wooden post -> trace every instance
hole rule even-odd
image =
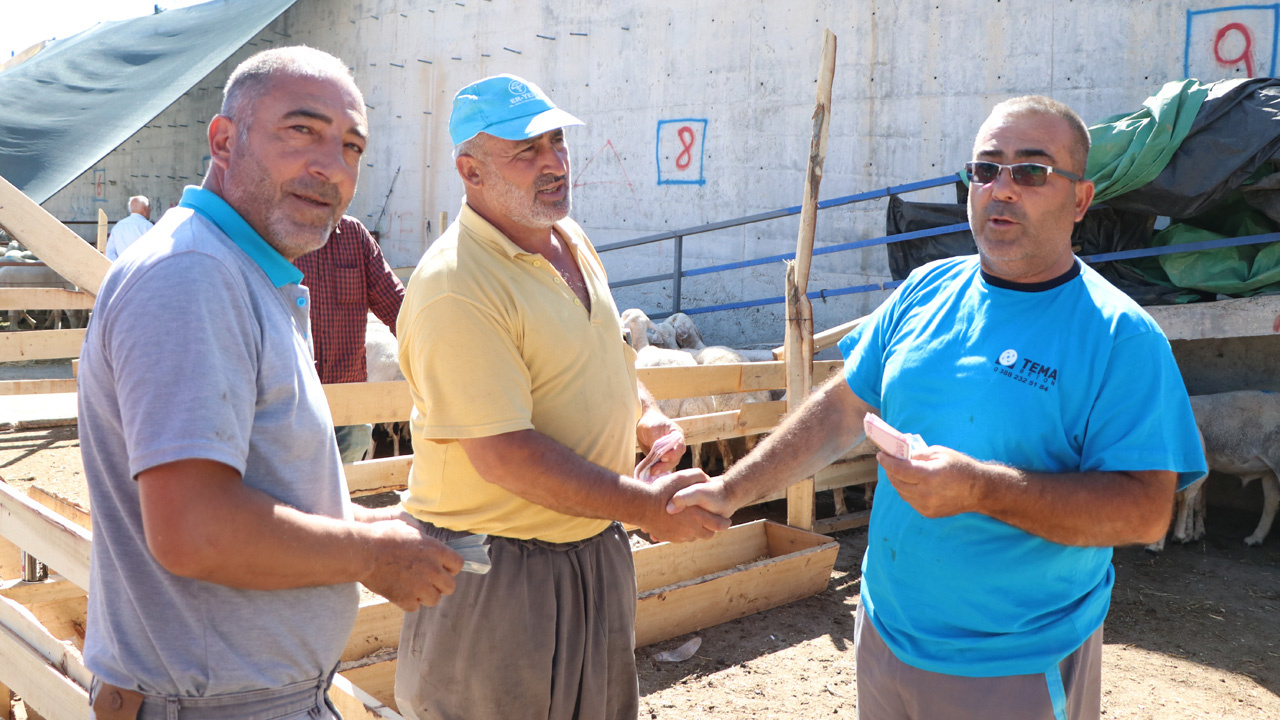
[[[97,239],[97,247],[100,252],[105,254],[106,247],[109,234],[108,231],[108,218],[103,208],[98,208]]]
[[[0,720],[13,720],[14,716],[12,710],[13,700],[12,691],[6,686],[0,683]]]
[[[56,219],[5,179],[0,176],[0,225],[24,246],[31,250],[58,274],[81,289],[96,296],[102,281],[111,264],[103,255]]]
[[[825,160],[836,47],[836,36],[828,29],[824,33],[810,151],[804,189],[795,261],[787,263],[785,359],[787,370],[787,393],[788,413],[793,412],[802,405],[812,391],[813,323],[812,305],[806,296],[814,241],[818,195]],[[787,489],[788,525],[811,531],[814,524],[814,478],[806,478]]]

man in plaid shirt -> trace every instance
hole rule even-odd
[[[303,284],[310,290],[314,356],[320,380],[324,384],[368,381],[365,339],[368,312],[372,311],[395,334],[396,320],[404,294],[404,286],[388,265],[377,243],[368,230],[354,217],[343,216],[325,244],[319,249],[298,258],[294,263],[304,274]],[[362,460],[371,445],[372,424],[337,426],[335,430],[343,464]]]

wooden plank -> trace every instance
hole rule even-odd
[[[833,347],[850,332],[861,325],[870,316],[863,316],[846,322],[814,335],[814,353]],[[773,348],[774,359],[785,360],[785,345]]]
[[[408,421],[413,405],[407,381],[394,381],[392,382],[331,384],[323,386],[327,396],[335,427],[360,423],[374,423]]]
[[[863,527],[869,524],[871,510],[865,510],[818,520],[815,524],[814,532],[825,535],[844,530]]]
[[[642,593],[637,604],[636,635],[637,646],[644,646],[801,599],[822,591],[827,587],[839,546],[835,541],[830,541],[792,554],[768,559]]]
[[[30,395],[56,393],[72,393],[77,391],[76,379],[43,379],[21,380],[0,381],[0,396]]]
[[[638,378],[657,399],[693,397],[751,391],[778,389],[784,387],[783,365],[776,362],[704,365],[689,367],[659,367],[638,369]]]
[[[778,557],[829,544],[830,540],[818,534],[770,522],[765,522],[763,529],[767,547],[767,552],[770,557]]]
[[[0,288],[0,308],[10,308],[32,310],[87,310],[92,309],[95,297],[88,293],[58,288],[19,288]]]
[[[87,329],[43,330],[12,332],[0,334],[0,362],[15,362],[19,361],[74,358],[79,356]]]
[[[403,720],[400,716],[340,673],[335,675],[329,693],[330,700],[345,720]]]
[[[99,207],[97,217],[97,248],[100,253],[105,253],[107,241],[109,236],[108,227],[108,217],[103,209]]]
[[[877,481],[878,466],[873,455],[847,460],[840,460],[815,474],[815,491],[833,490]],[[752,503],[753,504],[782,499],[786,497],[785,489],[776,491]]]
[[[842,360],[832,360],[830,361],[815,361],[813,364],[813,385],[819,386],[826,382],[833,375],[839,374],[843,372],[844,364]]]
[[[37,485],[31,485],[26,490],[27,496],[40,505],[53,511],[65,518],[75,523],[86,530],[92,531],[92,523],[88,509],[72,501],[66,499]]]
[[[398,711],[394,696],[395,674],[398,661],[393,657],[385,661],[356,668],[342,670],[341,675],[347,678],[355,686],[372,698],[376,703],[375,707],[387,708],[391,711]]]
[[[28,609],[8,598],[0,598],[0,623],[28,645],[47,661],[83,689],[88,690],[93,676],[85,667],[80,652],[71,644],[60,640],[50,633]]]
[[[638,590],[642,594],[653,589],[710,574],[742,564],[753,562],[768,554],[767,536],[757,526],[762,520],[735,526],[708,539],[695,542],[678,544],[662,543],[638,550],[634,555]]]
[[[88,693],[56,668],[10,629],[0,623],[0,682],[22,697],[24,702],[47,720],[84,720],[89,717]]]
[[[13,692],[5,685],[0,682],[0,720],[14,720],[13,707]]]
[[[4,178],[0,176],[0,225],[24,246],[32,251],[61,276],[81,289],[95,295],[111,263],[94,246],[86,242],[25,195]]]
[[[343,466],[350,495],[354,497],[391,491],[398,491],[406,489],[413,458],[411,454],[352,463]]]
[[[774,429],[784,413],[786,404],[783,400],[768,402],[745,403],[740,410],[730,411],[678,418],[674,420],[681,428],[685,435],[687,443],[704,443],[716,440],[759,434]]]
[[[785,375],[784,364],[780,362],[749,362],[730,364],[705,365],[694,367],[662,367],[637,369],[639,379],[657,399],[664,399],[705,396],[719,394],[785,389]],[[812,364],[815,377],[820,376],[824,379],[842,367],[842,361],[817,361]]]
[[[55,602],[85,596],[87,591],[56,574],[41,582],[25,582],[18,578],[0,582],[0,597],[5,597],[25,606],[30,606],[42,603]]]
[[[1170,341],[1263,336],[1274,335],[1277,320],[1280,316],[1280,295],[1263,296],[1179,305],[1143,307],[1159,325]]]
[[[28,607],[47,631],[55,637],[71,643],[78,649],[83,650],[87,625],[87,594],[82,594],[76,597],[70,597],[55,601],[39,603]]]
[[[360,604],[355,625],[340,659],[342,663],[354,662],[386,650],[397,648],[404,612],[395,605],[382,598],[377,598]]]
[[[89,532],[54,512],[38,505],[24,494],[4,483],[0,483],[0,535],[32,554],[78,586],[87,590],[89,586],[90,547],[91,537]]]
[[[22,578],[22,570],[21,549],[0,535],[0,580],[7,580]],[[4,482],[1,477],[0,482]]]

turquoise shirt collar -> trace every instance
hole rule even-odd
[[[191,209],[215,224],[220,229],[264,271],[270,281],[278,288],[288,284],[299,284],[304,277],[303,272],[287,260],[275,249],[219,195],[210,190],[194,186],[186,186],[179,206]]]

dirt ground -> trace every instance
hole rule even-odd
[[[1242,541],[1258,521],[1256,513],[1210,507],[1207,540],[1187,545],[1171,545],[1159,556],[1137,548],[1119,549],[1115,558],[1117,581],[1105,632],[1103,690],[1103,718],[1169,720],[1209,718],[1280,719],[1280,529],[1258,548],[1247,548]],[[837,534],[841,549],[827,590],[814,597],[699,632],[703,644],[692,659],[678,663],[658,663],[654,654],[683,645],[688,636],[638,650],[642,719],[855,717],[856,687],[852,637],[866,533],[864,528]],[[20,487],[34,483],[59,495],[87,505],[75,428],[0,432],[0,477]]]

